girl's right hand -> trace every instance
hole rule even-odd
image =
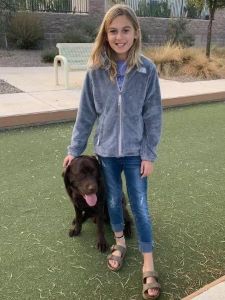
[[[63,162],[63,168],[65,168],[69,166],[71,162],[74,158],[74,156],[73,156],[69,154],[69,155],[66,156]]]

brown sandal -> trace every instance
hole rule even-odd
[[[160,295],[160,291],[161,287],[159,283],[158,282],[158,273],[155,271],[148,271],[143,273],[143,289],[142,293],[143,299],[148,299],[152,300],[157,299]],[[151,296],[148,294],[148,290],[150,289],[157,289],[158,291],[157,295],[153,296]],[[157,282],[147,283],[146,282],[148,277],[153,277],[156,281]]]
[[[107,263],[108,268],[112,271],[117,271],[122,268],[124,258],[126,253],[126,248],[120,245],[113,245],[111,248],[111,255],[110,253],[107,257],[108,262]],[[115,268],[114,268],[109,264],[109,260],[113,260],[118,262],[118,266]],[[117,256],[113,255],[113,252],[117,250],[118,251],[120,251],[121,255],[122,256]]]

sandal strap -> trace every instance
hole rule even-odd
[[[109,254],[107,257],[108,260],[113,260],[118,262],[119,264],[123,258],[123,257],[112,255],[114,254]]]
[[[153,277],[157,282],[158,280],[158,276],[159,278],[158,273],[159,272],[153,271],[146,271],[148,272],[144,272],[143,275],[143,281],[148,278],[151,277]]]
[[[113,271],[117,271],[122,267],[124,258],[125,257],[126,249],[126,248],[120,245],[113,245],[111,248],[111,255],[110,253],[107,257],[108,262],[107,265],[108,263],[108,268]],[[109,264],[109,260],[113,260],[118,262],[118,266],[115,268],[114,268]],[[120,251],[121,255],[119,256],[113,255],[113,252],[117,250]]]
[[[119,237],[115,236],[114,237],[115,239],[119,239],[124,238],[124,235],[123,235]]]
[[[124,247],[120,245],[112,245],[111,250],[111,252],[113,252],[117,250],[118,251],[120,251],[121,255],[122,258],[125,254],[126,252],[126,247]]]
[[[151,282],[153,283],[149,283],[143,284],[143,292],[145,292],[149,289],[156,289],[160,290],[161,289],[161,285],[157,282]]]

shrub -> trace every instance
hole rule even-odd
[[[42,52],[41,57],[42,57],[42,61],[46,63],[53,63],[54,59],[55,56],[58,55],[58,52],[56,48],[52,48],[50,49],[46,49]]]
[[[215,56],[221,58],[225,58],[225,47],[221,47],[213,46],[212,49],[212,56]]]
[[[36,15],[32,13],[19,13],[12,18],[11,23],[9,29],[9,37],[12,42],[16,45],[16,47],[23,49],[32,49],[37,48],[39,43],[43,38],[43,32],[40,18]]]
[[[79,25],[79,29],[71,29],[65,32],[62,37],[62,42],[71,43],[89,43],[94,41],[97,33],[97,25],[93,20],[92,22],[88,21],[89,22],[81,22]]]
[[[199,18],[201,15],[201,13],[204,7],[205,1],[188,0],[186,1],[187,17],[190,18]]]
[[[75,30],[71,30],[65,33],[62,38],[62,42],[67,43],[88,43],[93,41],[91,37],[84,34],[84,33],[81,29],[77,29]]]
[[[189,47],[194,45],[194,37],[191,33],[187,32],[187,26],[189,21],[185,19],[181,18],[177,19],[172,19],[169,21],[168,28],[168,38],[171,44],[179,44],[183,46]]]
[[[206,57],[204,52],[200,49],[190,49],[192,48],[184,50],[183,48],[182,60],[184,63],[182,64],[178,74],[185,75],[185,76],[200,79],[215,79],[220,78],[220,75],[218,70],[218,66],[216,61],[210,60]]]
[[[145,54],[152,59],[157,66],[158,69],[161,74],[163,74],[166,72],[165,70],[170,73],[168,69],[169,69],[169,65],[173,67],[173,69],[181,63],[181,47],[177,45],[172,45],[169,43],[161,47],[155,47],[147,49],[146,48]]]
[[[160,2],[156,2],[156,1],[148,3],[146,0],[141,0],[138,5],[138,9],[135,13],[139,16],[145,17],[149,16],[156,17],[170,17],[171,11],[169,7],[168,2],[164,0]]]
[[[225,59],[218,56],[216,56],[212,59],[209,60],[205,55],[204,49],[192,48],[184,48],[179,45],[172,45],[168,43],[164,46],[145,49],[145,55],[152,59],[156,65],[159,71],[161,76],[167,78],[176,78],[197,79],[210,79],[225,78]],[[219,54],[221,52],[218,50]]]

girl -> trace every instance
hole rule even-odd
[[[153,255],[152,227],[147,204],[147,178],[153,171],[153,163],[156,158],[156,148],[160,138],[161,128],[161,116],[162,112],[160,91],[156,68],[152,62],[140,54],[141,46],[141,35],[140,28],[135,12],[127,5],[114,5],[106,14],[101,25],[90,60],[91,67],[87,73],[82,92],[78,114],[72,135],[71,144],[68,148],[68,154],[64,160],[64,167],[68,166],[73,158],[81,155],[85,149],[88,138],[96,120],[96,130],[94,138],[95,153],[98,155],[105,179],[107,192],[107,201],[111,226],[114,232],[116,244],[111,247],[111,253],[107,258],[107,264],[110,270],[118,271],[122,266],[126,251],[126,245],[123,233],[124,225],[121,198],[122,192],[121,173],[124,171],[131,209],[135,220],[140,251],[143,255],[143,299],[155,299],[159,297],[160,287],[157,274],[154,270]]]

